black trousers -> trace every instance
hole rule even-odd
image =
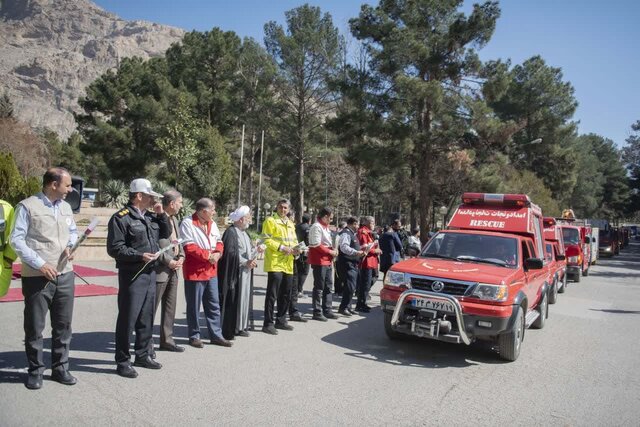
[[[149,355],[149,346],[152,337],[156,287],[156,275],[155,271],[141,273],[132,283],[132,279],[138,270],[121,269],[118,272],[119,285],[118,300],[118,312],[115,336],[115,361],[120,366],[128,366],[130,362],[130,341],[132,332],[135,331],[135,353],[136,359],[143,359]]]
[[[359,269],[357,263],[349,263],[345,262],[343,263],[339,263],[337,267],[339,274],[343,279],[342,299],[339,308],[340,310],[351,309],[351,302],[357,287],[359,274]]]
[[[267,288],[265,300],[264,319],[263,326],[269,326],[275,323],[283,324],[287,323],[286,318],[290,304],[291,290],[293,282],[293,274],[289,274],[281,272],[268,272]],[[277,299],[277,318],[274,318],[274,306]]]
[[[330,312],[332,307],[333,269],[331,265],[327,266],[311,265],[314,279],[312,298],[313,313],[318,314]]]
[[[309,273],[310,266],[307,261],[306,256],[304,259],[301,255],[299,258],[294,261],[294,270],[295,268],[294,274],[295,278],[294,279],[294,283],[297,289],[296,289],[298,293],[303,291],[304,284]]]
[[[357,292],[357,299],[356,308],[361,308],[366,306],[367,297],[373,282],[373,277],[375,269],[362,268],[359,272],[359,276]]]
[[[334,290],[335,294],[340,295],[343,293],[344,281],[343,275],[340,268],[338,268],[336,263],[336,267],[334,271]]]
[[[293,268],[292,285],[290,291],[290,300],[288,310],[289,316],[292,317],[299,313],[298,304],[298,279],[299,259],[294,260]]]
[[[74,272],[69,272],[59,276],[52,282],[42,276],[32,277],[22,277],[22,291],[25,303],[24,314],[25,350],[29,365],[28,372],[42,374],[45,368],[43,357],[43,337],[42,333],[45,327],[47,312],[50,312],[50,316],[52,331],[52,370],[68,370],[68,358],[72,332],[71,328],[74,300]]]

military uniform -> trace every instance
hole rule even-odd
[[[134,206],[129,204],[113,215],[108,224],[107,249],[108,254],[115,259],[118,270],[119,287],[118,300],[118,312],[115,343],[116,350],[115,359],[119,367],[131,366],[129,349],[131,333],[134,329],[136,334],[135,347],[136,360],[147,359],[150,340],[152,336],[156,283],[155,262],[150,263],[140,274],[136,275],[144,266],[142,253],[155,253],[159,251],[159,238],[170,238],[171,228],[168,215],[164,214],[157,215],[147,210],[143,216]]]

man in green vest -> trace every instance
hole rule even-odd
[[[50,168],[44,173],[42,192],[21,201],[16,208],[14,228],[10,240],[12,246],[22,261],[22,291],[25,301],[24,317],[25,348],[29,365],[26,387],[30,389],[38,389],[42,387],[43,374],[45,367],[43,357],[43,335],[47,314],[50,310],[52,333],[52,379],[64,385],[74,385],[77,379],[68,372],[68,359],[71,336],[71,327],[74,297],[74,275],[70,259],[70,248],[77,242],[78,235],[71,206],[64,200],[69,193],[73,191],[71,175],[65,168]]]
[[[6,295],[10,286],[12,275],[12,264],[17,256],[9,243],[9,238],[13,228],[14,218],[14,211],[11,205],[7,202],[3,200],[0,200],[0,253],[2,257],[0,264],[0,297]]]

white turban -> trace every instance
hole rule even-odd
[[[250,213],[250,209],[248,206],[244,205],[239,207],[233,212],[229,215],[230,220],[234,222],[238,221]]]

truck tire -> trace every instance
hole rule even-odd
[[[554,304],[557,302],[557,298],[559,290],[558,291],[559,282],[557,276],[555,276],[554,279],[552,287],[550,291],[549,301],[549,304]]]
[[[542,298],[536,309],[539,313],[538,317],[531,326],[536,329],[543,329],[546,323],[546,319],[548,316],[548,292],[545,292],[542,296]]]
[[[511,331],[504,333],[498,336],[499,356],[503,359],[509,361],[515,361],[519,356],[522,342],[523,342],[525,327],[525,322],[523,310],[521,306],[517,307],[515,320],[513,328]]]
[[[563,277],[562,286],[558,291],[558,293],[563,293],[565,292],[568,285],[567,275],[566,271]]]
[[[578,271],[574,276],[574,282],[579,283],[581,280],[581,272],[579,269]]]
[[[583,271],[583,276],[586,277],[589,275],[589,267],[587,267],[587,269]]]
[[[385,332],[387,336],[390,340],[404,340],[408,338],[408,335],[398,332],[392,328],[391,323],[392,314],[385,312],[384,315],[384,326]]]

